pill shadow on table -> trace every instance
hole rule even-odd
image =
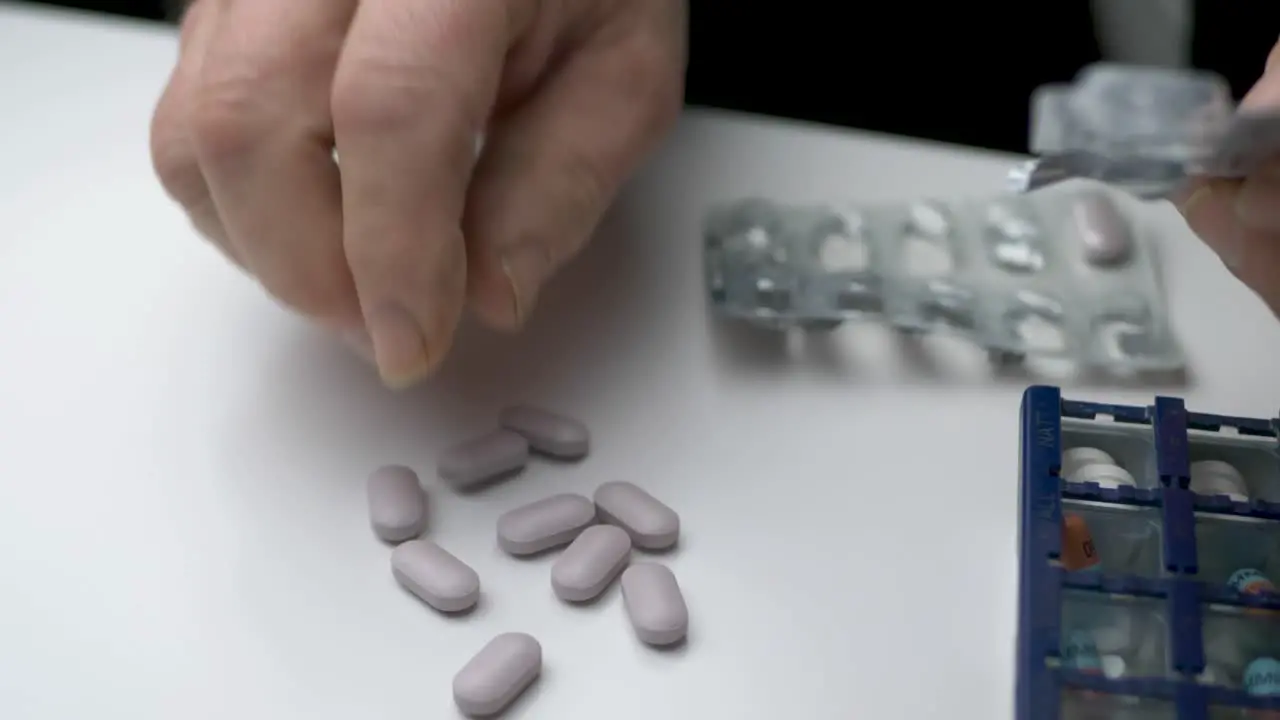
[[[456,486],[448,480],[443,480],[444,484],[449,487],[451,492],[461,497],[469,498],[482,496],[506,482],[524,474],[527,470],[527,465],[506,471],[479,481],[460,486]]]
[[[931,333],[897,332],[895,351],[905,369],[915,377],[977,384],[998,383],[1024,387],[1029,384],[1041,383],[1110,389],[1186,389],[1192,383],[1193,375],[1188,368],[1169,371],[1146,371],[1123,375],[1100,368],[1081,368],[1068,361],[993,353],[962,337]]]
[[[538,675],[525,690],[520,693],[512,702],[497,715],[491,716],[503,720],[531,720],[545,716],[538,713],[538,698],[543,692],[547,682],[555,680],[553,673],[551,678],[546,677],[555,671],[548,671],[545,661]],[[465,714],[455,706],[452,717],[462,720],[473,720],[471,716]]]
[[[441,617],[451,621],[462,621],[475,622],[482,621],[489,612],[489,603],[486,593],[482,590],[476,603],[468,608],[458,611],[443,611],[433,607],[418,597],[412,592],[399,583],[395,583],[397,590],[401,592],[406,599],[419,606],[427,613]]]
[[[707,323],[712,340],[713,350],[722,366],[729,370],[751,373],[772,373],[786,369],[817,370],[840,379],[846,379],[856,368],[857,360],[845,347],[834,327],[821,329],[776,329],[758,326],[745,321],[725,318],[708,309]]]

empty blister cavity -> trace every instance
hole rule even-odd
[[[550,456],[565,459],[577,459],[587,455],[590,445],[590,435],[586,426],[580,421],[539,408],[528,406],[512,406],[504,409],[500,414],[499,425],[524,437],[532,450]]]
[[[1061,476],[1069,480],[1079,468],[1103,459],[1104,454],[1108,459],[1106,464],[1116,465],[1126,470],[1133,477],[1139,488],[1148,489],[1158,486],[1158,475],[1155,465],[1155,450],[1153,430],[1150,425],[1065,417],[1061,421],[1061,437],[1063,448]]]
[[[1067,351],[1070,346],[1064,326],[1064,312],[1061,303],[1054,299],[1031,291],[1018,291],[1014,304],[1005,314],[1007,329],[1013,339],[1017,350],[1031,354],[1057,355]]]
[[[678,515],[670,508],[636,485],[626,482],[609,482],[598,487],[593,496],[600,518],[605,522],[619,526],[629,534],[635,547],[647,550],[663,550],[675,545],[679,536],[680,524]]]
[[[498,635],[482,648],[454,677],[452,687],[455,704],[463,714],[472,717],[489,717],[499,714],[512,704],[539,676],[542,666],[542,649],[537,640],[528,634],[515,632]]]
[[[1198,570],[1199,580],[1217,584],[1228,583],[1231,577],[1240,569],[1251,569],[1269,577],[1280,577],[1280,523],[1251,517],[1199,512],[1195,516]]]
[[[1167,625],[1164,618],[1165,606],[1163,601],[1153,598],[1106,594],[1074,589],[1063,589],[1060,649],[1091,643],[1090,651],[1102,655],[1118,656],[1124,664],[1124,672],[1129,677],[1159,678],[1172,674],[1167,645]]]
[[[570,543],[583,531],[596,521],[596,508],[593,502],[587,498],[576,494],[559,494],[510,510],[499,517],[497,524],[498,545],[507,553],[518,556],[530,555]]]
[[[446,613],[461,612],[472,608],[479,601],[480,587],[479,577],[473,569],[432,541],[424,539],[406,541],[392,550],[391,559],[393,574],[398,583],[431,607]]]
[[[1035,220],[1026,209],[1014,209],[1010,204],[997,203],[987,209],[984,235],[989,259],[994,265],[1012,273],[1031,274],[1044,270],[1047,263],[1043,237]]]
[[[586,529],[569,545],[552,566],[551,579],[553,590],[558,597],[568,602],[586,602],[599,596],[627,565],[632,545],[630,537],[625,530],[613,525],[598,525]]]
[[[954,268],[954,247],[951,240],[952,222],[948,212],[932,201],[915,202],[908,207],[900,241],[904,270],[909,277],[920,278],[934,278],[950,274]]]
[[[1074,516],[1087,528],[1087,537],[1091,540],[1096,559],[1089,567],[1095,566],[1107,574],[1134,575],[1156,578],[1162,575],[1163,565],[1161,551],[1161,516],[1158,509],[1140,506],[1124,505],[1063,499],[1063,517]],[[1072,558],[1068,558],[1064,548],[1062,560],[1065,566],[1068,562],[1077,563]],[[1064,533],[1070,526],[1064,523]],[[1080,566],[1067,569],[1085,569]],[[1082,532],[1076,537],[1084,537]]]
[[[1079,195],[1072,201],[1069,212],[1070,222],[1068,237],[1076,238],[1087,263],[1099,267],[1112,267],[1120,265],[1128,261],[1134,250],[1133,228],[1127,218],[1123,216],[1113,200],[1100,192],[1087,192]]]
[[[371,526],[377,536],[385,542],[398,543],[419,536],[425,528],[426,518],[426,501],[416,473],[406,466],[389,465],[376,469],[367,479],[366,490]]]
[[[936,327],[943,326],[963,330],[972,330],[976,323],[975,308],[976,302],[972,292],[943,280],[933,280],[927,284],[928,296],[920,303],[920,313],[926,324]]]
[[[1189,458],[1193,464],[1211,460],[1221,462],[1233,468],[1244,482],[1244,493],[1248,498],[1280,503],[1280,459],[1277,455],[1277,443],[1274,437],[1264,437],[1193,430],[1188,433],[1189,443]]]
[[[498,430],[452,447],[443,453],[438,460],[438,474],[458,490],[470,489],[521,469],[527,464],[529,456],[529,443],[524,437],[508,430]]]
[[[680,588],[674,575],[667,567],[653,563],[634,563],[624,571],[620,582],[626,613],[639,639],[648,645],[664,646],[676,643],[684,639],[687,635],[689,620],[688,610]]]

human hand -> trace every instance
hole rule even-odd
[[[526,319],[544,282],[585,244],[619,187],[675,120],[682,102],[686,35],[685,0],[195,0],[183,23],[178,64],[156,109],[151,132],[152,159],[165,190],[184,207],[196,228],[282,302],[366,348],[388,386],[405,386],[430,373],[446,354],[465,305],[490,326],[515,330]]]
[[[1211,179],[1195,179],[1174,200],[1190,226],[1220,257],[1233,274],[1259,295],[1275,313],[1280,314],[1280,157],[1245,180]],[[1241,102],[1242,110],[1280,110],[1280,43],[1270,54],[1262,77]]]

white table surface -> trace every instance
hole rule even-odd
[[[0,716],[6,719],[452,718],[450,677],[492,634],[522,629],[544,642],[545,677],[510,716],[533,719],[1010,718],[1015,610],[1017,403],[1026,380],[992,378],[978,353],[940,341],[933,356],[905,355],[889,333],[872,325],[849,329],[788,362],[777,348],[728,346],[703,311],[698,227],[708,202],[750,194],[799,199],[892,199],[998,191],[1009,157],[721,115],[692,113],[619,206],[596,244],[554,287],[526,335],[510,339],[470,330],[436,381],[399,396],[382,390],[368,368],[273,305],[197,239],[154,182],[145,148],[149,114],[175,53],[174,35],[162,29],[0,5],[0,624]],[[500,512],[553,491],[589,491],[612,478],[637,481],[679,510],[687,529],[672,564],[693,614],[690,641],[676,653],[640,647],[626,624],[616,588],[589,610],[564,607],[549,593],[548,558],[519,563],[497,552],[493,524]],[[1267,416],[1280,398],[1280,323],[1162,208],[1172,305],[1194,369],[1190,387],[1164,389],[1204,409]],[[465,619],[445,620],[398,589],[366,522],[363,481],[370,468],[390,461],[419,468],[432,498],[430,535],[476,567],[484,584],[483,608]],[[533,400],[583,417],[595,428],[595,452],[577,467],[532,466],[523,476],[470,499],[452,496],[433,477],[433,458],[443,446],[488,427],[501,403]],[[1156,388],[1074,387],[1075,397],[1145,402]]]

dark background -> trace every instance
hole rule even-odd
[[[987,3],[901,2],[856,3],[858,11],[838,0],[691,0],[690,55],[687,95],[690,104],[728,108],[1005,150],[1026,151],[1029,93],[1039,84],[1069,80],[1082,66],[1100,57],[1086,0],[1019,0]],[[1238,98],[1254,83],[1280,33],[1280,3],[1275,0],[1199,0],[1196,4],[1192,64],[1227,76]],[[173,17],[182,0],[42,0],[46,4],[63,5],[160,21]]]

